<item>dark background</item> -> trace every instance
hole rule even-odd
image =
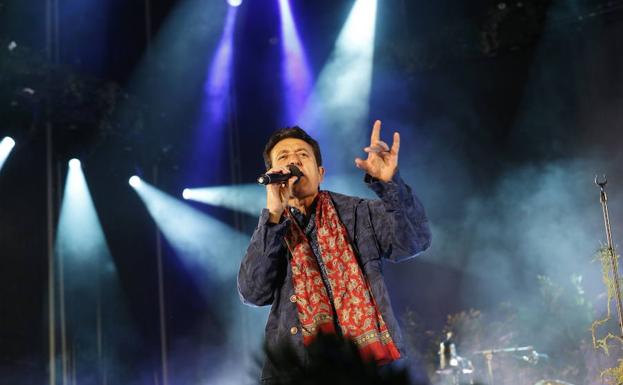
[[[471,308],[486,309],[501,301],[528,302],[536,290],[535,277],[542,273],[564,281],[570,274],[582,274],[589,297],[604,310],[599,268],[590,259],[604,238],[597,190],[592,183],[594,173],[608,173],[614,236],[621,234],[621,159],[623,100],[623,3],[599,1],[524,1],[522,5],[481,0],[466,2],[447,0],[433,2],[389,0],[379,4],[373,82],[368,131],[374,119],[381,118],[388,129],[402,132],[401,172],[425,203],[433,228],[433,247],[419,259],[385,269],[397,313],[415,310],[426,327],[439,332],[448,313]],[[190,0],[206,14],[185,12],[184,2],[152,0],[148,30],[143,0],[59,1],[59,34],[46,30],[46,5],[40,1],[0,1],[0,136],[12,135],[18,143],[0,173],[0,375],[17,383],[40,383],[47,379],[47,237],[45,121],[52,121],[54,201],[59,202],[68,158],[80,157],[119,277],[120,291],[109,300],[127,310],[127,323],[118,352],[119,376],[129,383],[149,380],[158,364],[159,342],[154,223],[135,192],[126,184],[129,176],[136,173],[175,197],[187,186],[213,186],[252,182],[263,166],[260,154],[267,136],[276,128],[293,122],[282,122],[279,62],[279,18],[275,0],[246,0],[239,10],[235,38],[234,96],[237,143],[219,148],[213,164],[203,166],[190,156],[205,70],[216,46],[226,10],[224,1]],[[202,366],[226,344],[218,292],[231,292],[234,282],[212,282],[216,299],[202,297],[166,241],[164,263],[169,340],[174,349],[196,357],[187,366]],[[295,1],[290,1],[314,75],[319,75],[353,1]],[[191,203],[193,207],[251,233],[257,219],[221,208]],[[193,371],[173,363],[180,378]],[[321,143],[325,151],[338,151],[333,143]],[[13,51],[6,48],[12,40],[19,45]],[[50,35],[57,43],[48,51]],[[366,143],[346,143],[356,149]],[[232,255],[235,264],[242,256]]]

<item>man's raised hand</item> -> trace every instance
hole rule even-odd
[[[364,171],[371,176],[382,181],[386,182],[390,181],[396,172],[398,165],[398,156],[400,145],[400,135],[396,131],[393,136],[393,142],[391,148],[384,142],[380,140],[381,121],[377,120],[374,124],[371,136],[370,145],[363,150],[368,154],[366,161],[359,158],[354,159],[356,166]]]

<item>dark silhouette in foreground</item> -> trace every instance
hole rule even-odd
[[[363,360],[354,342],[334,335],[319,334],[315,340],[307,347],[308,361],[304,362],[290,346],[283,346],[278,349],[265,349],[267,359],[275,366],[275,376],[268,384],[275,385],[356,385],[420,385],[411,383],[407,368],[402,368],[395,365],[378,366],[373,362],[367,362]]]

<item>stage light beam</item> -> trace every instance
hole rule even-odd
[[[248,241],[248,236],[220,221],[159,190],[143,180],[135,189],[167,241],[172,246],[180,260],[185,263],[189,271],[197,273],[196,280],[197,284],[208,298],[209,294],[205,278],[210,276],[215,279],[233,279],[237,273],[238,267]]]
[[[364,143],[369,133],[367,126],[372,80],[375,30],[377,9],[377,0],[357,0],[353,6],[349,16],[338,37],[333,51],[327,63],[321,72],[307,103],[300,120],[303,126],[322,140],[323,136],[331,139],[326,141],[326,146],[336,145],[341,147],[330,148],[326,151],[328,164],[338,167],[346,163],[350,165],[358,152],[344,151],[342,144],[351,142]]]
[[[68,162],[69,167],[72,168],[79,168],[81,167],[81,163],[78,159],[74,158]]]
[[[15,141],[12,138],[7,136],[8,137],[4,137],[2,141],[0,141],[0,168],[1,170],[5,162],[15,145]]]
[[[289,0],[279,0],[279,7],[281,19],[282,63],[282,68],[284,69],[283,80],[285,115],[286,124],[293,124],[303,110],[305,102],[310,93],[311,89],[312,77],[308,62],[294,20]]]
[[[234,40],[235,22],[238,8],[233,6],[228,8],[221,36],[213,56],[207,69],[207,74],[203,82],[203,92],[201,104],[196,123],[196,137],[194,141],[195,145],[193,151],[191,172],[194,179],[198,175],[204,175],[208,172],[207,165],[211,165],[210,170],[214,172],[220,168],[214,166],[221,163],[222,150],[228,122],[229,122],[231,85],[234,56]]]
[[[202,125],[208,125],[212,126],[224,123],[230,87],[233,56],[233,41],[235,21],[237,12],[237,8],[230,8],[227,13],[222,35],[209,69],[208,78],[205,85],[205,92],[206,104],[203,111]]]
[[[78,160],[73,158],[69,164],[60,211],[55,242],[55,260],[58,273],[60,322],[72,344],[71,355],[76,354],[74,359],[62,356],[76,365],[75,379],[86,379],[78,382],[90,382],[94,373],[102,369],[102,361],[111,366],[102,374],[118,383],[119,372],[115,370],[121,363],[117,356],[133,334],[132,327],[127,316],[123,295],[119,285],[116,267],[105,237],[85,176]]]
[[[104,236],[90,193],[84,174],[80,165],[80,160],[72,159],[69,163],[69,167],[63,197],[60,214],[57,241],[57,248],[64,256],[81,260],[92,256],[110,255]]]
[[[195,188],[187,188],[183,190],[182,195],[185,200],[189,200],[204,203],[212,206],[225,208],[255,217],[259,216],[263,208],[266,208],[266,191],[264,187],[257,184],[245,184],[241,185],[220,186]],[[326,177],[321,187],[324,190],[340,191],[340,192],[352,195],[374,198],[374,194],[366,187],[361,174],[357,173],[334,175]]]
[[[259,216],[266,203],[266,193],[265,188],[256,184],[247,184],[243,185],[223,186],[196,188],[188,188],[184,189],[183,194],[184,199],[195,201],[218,207],[223,207],[254,216]]]
[[[140,186],[142,181],[141,182],[141,178],[135,175],[131,177],[130,177],[128,182],[130,186],[136,189],[137,188]]]

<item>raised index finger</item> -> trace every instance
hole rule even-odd
[[[374,124],[371,136],[371,146],[375,144],[376,142],[380,140],[381,121],[380,120],[376,120]]]

